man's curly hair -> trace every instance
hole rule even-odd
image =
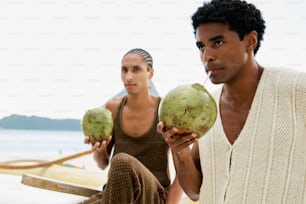
[[[252,4],[245,1],[235,0],[213,0],[209,2],[203,3],[203,6],[199,7],[195,13],[191,16],[192,24],[195,33],[198,26],[202,24],[213,22],[223,23],[228,25],[230,30],[237,32],[239,36],[240,40],[242,40],[244,36],[252,31],[256,31],[258,35],[258,41],[257,46],[254,50],[254,54],[256,54],[260,46],[261,41],[263,40],[263,36],[265,29],[265,22],[262,17],[261,12]]]

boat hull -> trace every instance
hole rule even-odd
[[[103,186],[106,182],[107,179],[105,175],[102,171],[91,170],[74,167],[62,165],[55,164],[48,167],[42,167],[27,169],[0,169],[0,173],[4,174],[19,175],[28,174],[35,175],[47,178],[54,179],[67,182],[83,185],[91,187],[98,187]]]

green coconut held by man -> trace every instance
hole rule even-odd
[[[192,84],[180,85],[168,92],[162,101],[159,111],[159,117],[160,121],[163,121],[166,128],[177,127],[180,133],[196,133],[200,137],[204,135],[213,125],[216,119],[217,113],[217,109],[216,102],[208,91],[201,85],[197,83]]]
[[[113,128],[113,120],[112,115],[110,111],[104,107],[98,107],[91,109],[87,110],[83,117],[82,122],[82,130],[84,134],[84,135],[89,136],[91,144],[92,143],[93,144],[96,142],[100,142],[106,139],[110,135],[111,135]]]

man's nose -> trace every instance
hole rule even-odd
[[[132,79],[134,74],[130,71],[129,70],[126,74],[126,78],[127,80],[131,80]]]
[[[202,56],[202,61],[205,62],[214,61],[215,59],[215,54],[213,50],[211,48],[207,47],[206,46],[205,50],[202,51],[202,55],[201,58]]]

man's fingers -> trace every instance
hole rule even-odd
[[[101,144],[100,142],[95,142],[92,147],[92,150],[98,150]]]
[[[157,125],[157,132],[161,134],[163,134],[164,130],[164,125],[162,121],[160,121]]]
[[[89,144],[90,142],[89,136],[85,136],[84,138],[84,142],[85,144]]]

